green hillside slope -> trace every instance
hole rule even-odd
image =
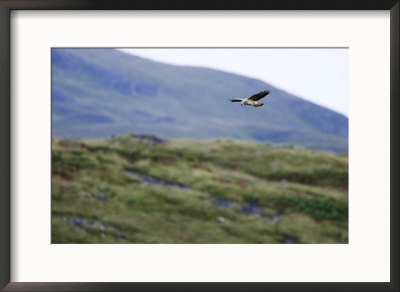
[[[348,155],[325,152],[315,152],[295,147],[273,147],[265,144],[227,139],[202,141],[196,140],[173,140],[167,143],[155,137],[123,135],[105,139],[85,140],[53,138],[52,157],[52,243],[348,243]]]
[[[52,49],[52,132],[54,136],[88,138],[105,137],[117,134],[153,134],[168,138],[194,138],[199,139],[222,138],[231,138],[281,144],[296,144],[312,149],[321,149],[347,153],[348,120],[344,116],[296,97],[271,85],[258,80],[238,75],[206,68],[178,66],[164,64],[137,57],[111,49]],[[228,98],[245,97],[265,89],[270,90],[271,94],[265,99],[266,105],[260,108],[244,107],[230,102]]]

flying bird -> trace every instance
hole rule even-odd
[[[250,105],[255,107],[259,107],[264,105],[264,103],[258,103],[257,101],[261,99],[270,93],[270,91],[266,90],[264,91],[262,91],[247,98],[243,99],[236,98],[234,99],[229,99],[233,102],[240,102],[242,106],[246,105]]]

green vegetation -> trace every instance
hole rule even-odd
[[[105,139],[83,140],[54,138],[52,145],[52,243],[348,243],[348,155],[327,152],[315,152],[296,147],[275,147],[265,144],[225,139],[204,141],[194,140],[172,140],[165,144],[151,137],[141,137],[124,135]]]

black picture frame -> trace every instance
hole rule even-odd
[[[399,15],[400,7],[399,0],[322,0],[318,1],[310,0],[250,0],[246,1],[198,0],[140,0],[136,1],[116,0],[0,0],[0,136],[0,234],[0,288],[4,291],[399,291],[399,113],[399,38]],[[300,282],[278,283],[272,282],[236,283],[183,283],[99,283],[32,283],[10,282],[10,193],[10,168],[10,156],[12,152],[10,145],[10,37],[10,11],[15,10],[50,10],[120,10],[124,9],[141,10],[293,10],[390,10],[390,100],[391,106],[390,128],[391,141],[390,150],[391,170],[390,200],[391,204],[390,211],[391,217],[390,236],[390,282],[384,283],[356,282],[334,283],[322,282],[308,283]]]

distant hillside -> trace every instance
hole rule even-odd
[[[203,139],[225,137],[263,142],[300,145],[307,148],[343,152],[348,152],[348,119],[342,115],[294,96],[262,81],[234,74],[206,68],[167,65],[134,56],[112,49],[52,49],[52,136],[86,138],[102,137],[125,133],[144,134],[152,134],[167,138],[192,138]],[[266,105],[260,108],[246,107],[230,103],[229,98],[244,97],[265,89],[270,90],[271,94],[265,99]]]

